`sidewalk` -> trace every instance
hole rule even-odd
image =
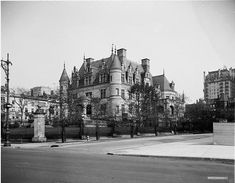
[[[196,159],[221,160],[229,160],[233,162],[234,162],[235,158],[235,147],[233,146],[212,145],[213,140],[213,136],[209,137],[198,139],[179,142],[165,143],[147,146],[142,146],[137,148],[133,148],[114,151],[107,154],[112,155],[129,156],[152,157],[171,158]]]
[[[69,146],[73,144],[80,144],[97,143],[109,141],[114,141],[121,140],[130,139],[129,135],[123,135],[119,137],[100,137],[99,141],[97,141],[95,137],[90,137],[90,139],[88,141],[84,139],[85,140],[73,139],[66,139],[66,142],[64,143],[61,142],[61,139],[50,140],[46,142],[28,142],[16,143],[12,142],[10,148],[41,148],[58,147],[64,147]],[[0,145],[2,146],[5,144],[3,143]],[[138,138],[142,138],[140,137],[135,137]],[[145,136],[146,137],[149,135]],[[142,137],[143,139],[143,136]]]
[[[128,142],[136,141],[140,142],[138,146],[132,147],[124,146],[116,150],[110,150],[106,153],[110,155],[129,156],[156,157],[167,158],[199,159],[220,160],[224,160],[228,161],[233,162],[235,161],[235,146],[231,146],[213,145],[213,134],[201,134],[193,135],[195,134],[174,135],[164,134],[160,136],[156,137],[152,134],[146,134],[148,135],[135,137],[134,139],[131,139],[129,135],[125,135],[114,138],[110,137],[101,137],[99,141],[96,141],[94,136],[89,141],[85,140],[79,140],[67,139],[66,143],[61,143],[61,140],[54,141],[41,143],[12,143],[10,148],[42,148],[61,147],[65,147],[63,148],[79,145],[94,144],[106,142],[108,143],[122,141]],[[149,141],[154,138],[154,143],[150,144],[141,144],[141,141],[147,140],[149,137]],[[195,138],[192,140],[188,140],[190,136]],[[187,138],[185,141],[185,136]]]
[[[43,148],[54,147],[65,147],[74,144],[82,144],[93,143],[97,143],[109,141],[111,142],[112,141],[127,140],[127,139],[131,140],[130,135],[120,135],[122,136],[112,137],[100,137],[99,142],[98,140],[97,142],[95,137],[90,137],[89,141],[85,140],[73,139],[66,139],[66,142],[64,143],[61,142],[61,139],[50,140],[46,142],[36,143],[32,142],[28,142],[16,143],[12,142],[10,147],[13,148],[38,148],[45,147]],[[149,137],[155,137],[155,135],[153,134],[144,134],[140,136],[135,136],[134,140],[135,139]],[[160,135],[164,137],[166,136],[170,136],[170,133],[163,133]],[[0,145],[3,146],[4,142]]]

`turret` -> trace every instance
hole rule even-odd
[[[121,63],[118,56],[116,54],[112,54],[110,57],[111,61],[110,72],[110,86],[109,90],[110,96],[110,104],[111,104],[109,108],[111,114],[114,115],[117,113],[116,109],[120,107],[121,97]]]
[[[65,64],[64,63],[64,68],[59,81],[60,85],[60,92],[63,96],[67,98],[67,92],[69,84],[70,81],[67,73],[65,68]]]

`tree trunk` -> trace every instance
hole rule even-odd
[[[113,120],[112,129],[112,137],[114,137],[115,131],[116,122],[114,121]]]
[[[130,137],[133,138],[134,136],[134,128],[133,121],[130,126]]]
[[[62,126],[61,133],[61,137],[62,143],[66,142],[65,128],[64,120],[62,120]]]
[[[99,126],[100,125],[96,124],[96,139],[98,142],[99,138]]]
[[[154,126],[154,130],[155,136],[158,136],[157,127],[156,123]]]
[[[84,134],[84,123],[85,122],[81,121],[80,126],[79,139],[81,139],[82,141]]]

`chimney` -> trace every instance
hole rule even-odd
[[[93,58],[87,58],[86,61],[86,68],[85,66],[86,70],[86,71],[90,72],[91,70],[91,62],[95,61],[94,60]]]
[[[86,60],[87,64],[89,64],[95,60],[92,58],[87,58]]]
[[[141,60],[142,64],[142,66],[145,72],[149,72],[150,66],[150,60],[147,58],[145,58]]]
[[[117,54],[119,58],[119,59],[121,62],[122,65],[125,58],[126,60],[126,51],[128,51],[124,48],[119,49],[117,50]]]
[[[126,51],[128,51],[124,48],[120,48],[122,49],[118,49],[117,52],[118,57],[121,57],[126,58]]]

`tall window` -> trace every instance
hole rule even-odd
[[[136,78],[136,82],[137,84],[140,83],[139,78]]]
[[[129,84],[133,85],[132,84],[132,77],[129,76]]]
[[[106,89],[101,89],[101,98],[105,98],[106,96]]]
[[[122,113],[125,113],[125,105],[123,103],[121,107],[122,107],[121,110],[122,108]]]
[[[89,76],[88,79],[88,85],[92,84],[91,83],[91,76]]]
[[[91,98],[92,96],[92,92],[87,92],[86,95],[87,97]]]
[[[129,113],[132,114],[133,112],[133,104],[129,104]]]
[[[123,73],[121,75],[121,82],[124,83],[125,81],[125,77]]]
[[[120,110],[119,112],[119,105],[117,105],[116,108],[116,114],[119,114]]]
[[[119,88],[116,88],[116,95],[119,95]]]
[[[92,109],[91,105],[87,105],[86,109],[86,113],[87,115],[91,115],[92,113]]]
[[[101,104],[101,115],[105,115],[106,113],[106,104]]]
[[[88,77],[86,77],[85,80],[85,85],[88,85]]]
[[[121,97],[124,98],[125,98],[125,90],[123,88],[121,91]]]

